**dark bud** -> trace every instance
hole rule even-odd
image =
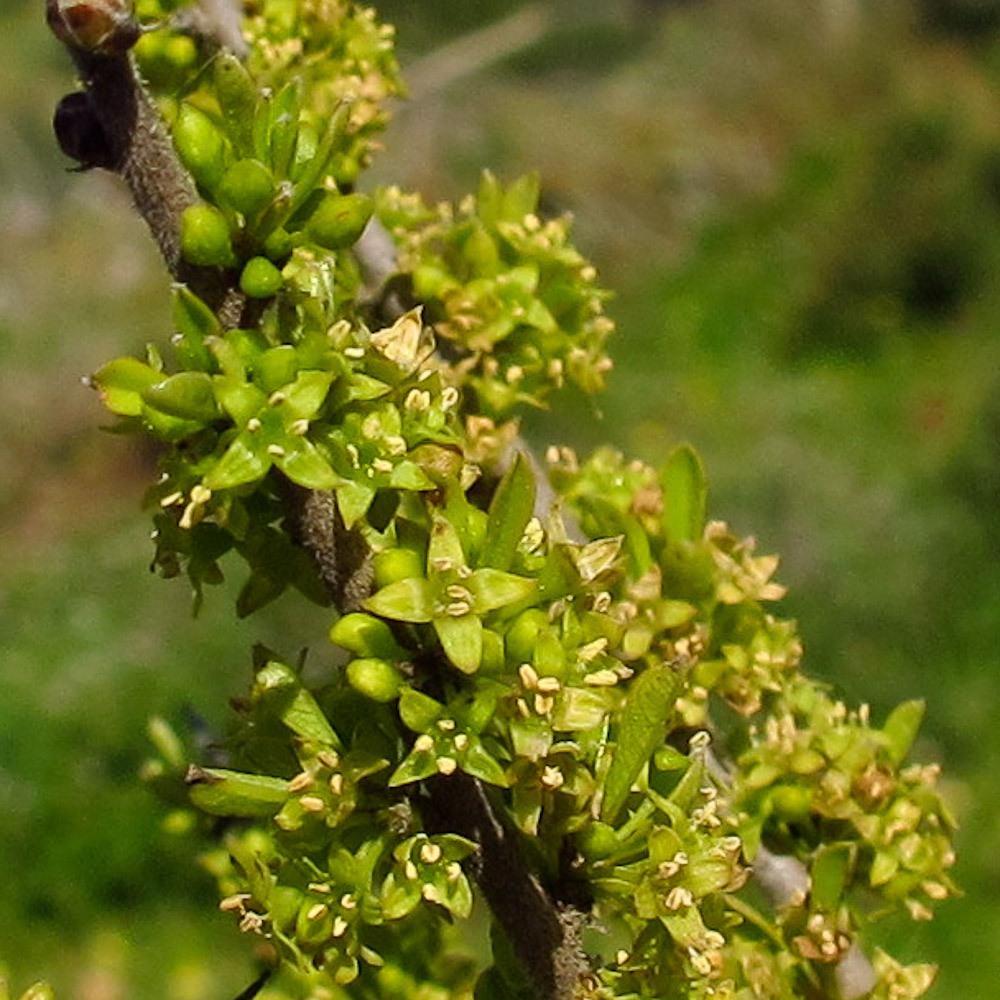
[[[141,33],[141,29],[134,16],[131,0],[46,0],[46,16],[49,27],[62,43],[79,51],[103,55],[121,55],[134,46]]]
[[[65,96],[58,104],[53,119],[53,128],[60,147],[67,156],[78,162],[83,170],[98,167],[113,169],[114,159],[109,140],[93,108],[90,98],[86,92],[79,91]]]

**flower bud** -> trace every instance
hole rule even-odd
[[[181,219],[181,253],[188,262],[197,266],[234,266],[237,262],[231,243],[229,224],[221,212],[214,207],[206,204],[196,204],[185,209]]]
[[[121,55],[135,45],[140,35],[140,27],[134,16],[132,5],[128,0],[48,0],[46,11],[48,25],[58,39],[66,45],[78,50],[103,55]]]
[[[394,700],[398,695],[403,679],[401,671],[393,664],[386,660],[373,658],[358,658],[349,663],[346,670],[347,679],[354,689],[371,700],[382,703]]]
[[[230,166],[223,175],[218,185],[218,194],[220,201],[237,211],[249,216],[262,210],[272,199],[275,189],[274,178],[266,166],[256,159],[248,158],[239,160]]]
[[[173,131],[174,143],[181,161],[190,172],[199,186],[208,193],[214,191],[226,168],[227,150],[227,141],[221,130],[210,117],[190,103],[185,102],[181,106]]]
[[[357,241],[372,215],[373,204],[370,198],[361,194],[326,194],[310,217],[306,227],[306,233],[310,240],[327,249],[334,250],[349,247]]]
[[[267,298],[276,294],[284,283],[281,273],[275,265],[265,257],[257,256],[248,260],[241,273],[239,284],[242,291],[250,298]]]

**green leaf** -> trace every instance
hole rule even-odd
[[[498,485],[490,504],[486,537],[479,561],[481,566],[502,570],[509,568],[525,529],[533,514],[535,498],[535,483],[530,465],[522,453],[518,452],[510,466]]]
[[[434,627],[447,657],[458,669],[467,674],[475,673],[481,665],[483,645],[483,627],[481,619],[475,613],[456,616],[440,616],[433,619]]]
[[[605,783],[600,819],[612,824],[625,801],[635,780],[655,750],[663,744],[670,715],[673,709],[678,683],[677,676],[669,664],[662,663],[647,668],[631,684],[616,735],[616,747]]]
[[[219,460],[203,479],[204,485],[211,490],[227,489],[240,485],[257,481],[263,477],[271,466],[271,457],[261,453],[264,449],[261,441],[244,432],[236,437]]]
[[[186,368],[212,372],[217,368],[214,356],[206,343],[210,337],[222,337],[223,331],[218,319],[209,306],[184,285],[175,286],[173,309],[173,319],[177,334],[172,343],[179,362]]]
[[[664,495],[664,508],[662,518],[664,532],[668,542],[695,541],[701,537],[705,521],[706,491],[704,469],[700,458],[690,445],[681,445],[674,450],[668,459],[661,475],[661,483]]]
[[[140,416],[143,412],[142,392],[161,380],[162,376],[156,369],[136,359],[125,357],[113,360],[98,370],[92,377],[92,384],[97,388],[103,404],[113,413],[123,416]]]
[[[484,568],[475,571],[462,583],[472,596],[474,610],[480,614],[515,603],[526,598],[536,590],[538,581],[502,571],[498,569]]]
[[[271,660],[256,674],[256,685],[262,695],[272,702],[281,721],[297,735],[341,749],[341,742],[310,691],[306,689],[297,673],[285,664]]]
[[[378,615],[395,620],[418,623],[431,621],[434,613],[434,588],[425,578],[407,578],[388,585],[380,590],[363,602],[366,609]]]
[[[890,713],[882,730],[890,757],[895,764],[900,765],[908,754],[917,734],[926,709],[926,703],[922,700],[910,700],[899,705]]]
[[[212,379],[207,373],[200,371],[184,371],[157,382],[142,391],[143,401],[149,406],[165,414],[187,420],[210,423],[221,415],[217,404]]]
[[[225,816],[256,817],[270,816],[277,812],[288,796],[288,783],[284,779],[215,768],[204,768],[191,766],[185,779],[190,788],[190,797],[196,807],[213,815]]]

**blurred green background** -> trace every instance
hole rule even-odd
[[[396,24],[413,98],[399,109],[373,178],[420,189],[429,199],[461,197],[487,165],[503,176],[540,169],[547,210],[574,212],[577,240],[618,294],[610,309],[620,325],[609,392],[597,400],[572,399],[529,422],[532,436],[588,447],[606,440],[654,462],[684,439],[701,449],[710,474],[712,512],[782,555],[787,614],[800,620],[810,669],[880,716],[902,698],[925,697],[930,705],[918,756],[945,762],[945,786],[962,823],[957,877],[967,892],[929,924],[890,924],[877,932],[905,958],[941,964],[934,1000],[994,996],[1000,919],[1000,448],[1000,0],[548,0],[539,3],[393,0],[380,8]],[[72,83],[66,59],[44,29],[40,0],[6,0],[0,15],[0,859],[0,957],[17,985],[43,973],[74,1000],[198,1000],[234,996],[253,976],[246,943],[214,908],[214,887],[189,861],[189,847],[161,829],[165,812],[138,783],[148,715],[158,712],[183,729],[197,719],[224,728],[227,699],[246,686],[251,641],[262,638],[292,653],[307,642],[323,657],[322,636],[290,601],[231,631],[229,593],[212,594],[196,621],[183,583],[162,583],[148,574],[148,528],[138,505],[153,459],[134,442],[96,432],[105,417],[79,379],[107,359],[169,335],[168,289],[146,234],[112,178],[68,173],[48,127],[53,106]]]

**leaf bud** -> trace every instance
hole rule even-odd
[[[90,97],[85,91],[70,93],[62,98],[57,106],[53,120],[53,129],[60,147],[65,154],[79,163],[81,169],[100,167],[112,169],[116,160],[108,137],[91,103]]]
[[[51,30],[62,43],[77,50],[102,55],[121,55],[135,45],[140,36],[141,29],[135,18],[130,0],[47,0],[46,11],[47,22]]]

